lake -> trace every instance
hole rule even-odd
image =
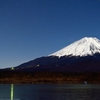
[[[0,87],[0,100],[100,100],[100,85],[96,84],[97,85],[93,84],[62,84],[64,85],[60,84],[41,84],[33,85],[35,84],[21,85],[17,85],[5,84],[1,84]]]

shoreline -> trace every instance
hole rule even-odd
[[[100,84],[100,73],[92,72],[84,73],[70,72],[72,73],[64,72],[31,72],[15,71],[0,71],[0,84],[84,84],[84,82],[87,82],[87,84]]]

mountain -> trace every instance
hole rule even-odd
[[[54,53],[44,57],[37,58],[33,60],[22,64],[16,67],[15,66],[15,70],[19,70],[34,71],[57,71],[74,72],[98,72],[100,69],[100,40],[96,38],[90,37],[86,37],[84,38],[83,38],[77,41],[62,49]]]
[[[51,56],[59,56],[57,57],[66,56],[70,56],[68,55],[73,56],[83,56],[92,55],[96,53],[100,53],[100,40],[99,40],[96,38],[88,37],[84,37],[86,38],[83,38],[77,41],[62,49],[50,55]]]

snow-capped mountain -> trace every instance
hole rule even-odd
[[[52,54],[51,54],[48,56],[37,58],[28,62],[22,64],[14,68],[14,69],[18,70],[33,71],[58,71],[62,72],[60,71],[69,72],[96,72],[100,71],[100,40],[96,38],[88,37],[84,37],[86,38],[83,38],[77,41],[62,49]]]
[[[49,55],[50,56],[60,56],[58,57],[65,56],[70,56],[68,55],[73,56],[83,56],[92,55],[96,53],[100,53],[100,40],[96,38],[88,37],[84,37],[86,38],[83,38],[77,41],[62,49],[54,53]]]

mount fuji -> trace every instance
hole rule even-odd
[[[73,43],[58,51],[54,53],[44,57],[37,58],[28,62],[22,64],[16,67],[15,66],[15,70],[19,70],[40,71],[58,71],[62,72],[60,71],[69,72],[96,72],[100,71],[100,40],[94,37],[85,37]]]
[[[68,55],[73,56],[83,56],[92,55],[96,53],[100,53],[100,40],[99,40],[96,38],[88,37],[84,37],[86,38],[83,38],[77,41],[62,49],[50,55],[51,56],[59,56],[57,57],[66,56],[70,56]]]

